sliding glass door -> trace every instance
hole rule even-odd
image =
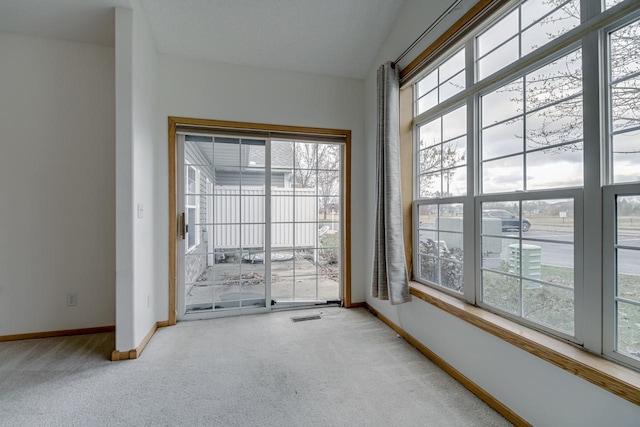
[[[178,317],[211,317],[215,314],[264,311],[286,306],[340,302],[341,290],[343,162],[344,144],[280,138],[234,136],[187,132],[178,134],[178,176],[184,177],[178,183],[182,239],[178,239]]]

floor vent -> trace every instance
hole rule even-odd
[[[319,320],[323,318],[319,315],[313,315],[311,316],[305,316],[293,317],[290,319],[294,322],[300,322],[314,320]]]

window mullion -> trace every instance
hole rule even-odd
[[[477,157],[478,144],[477,131],[477,95],[473,94],[467,97],[467,122],[466,126],[467,134],[467,186],[466,197],[463,207],[463,242],[464,252],[463,257],[464,261],[463,265],[464,283],[463,295],[466,300],[475,304],[477,300],[476,277],[476,239],[475,220],[474,215],[475,207],[473,202],[477,191]],[[475,38],[469,38],[465,45],[465,71],[466,87],[472,87],[475,81],[475,63],[476,47]]]
[[[583,75],[584,143],[584,162],[583,233],[583,247],[590,249],[583,252],[583,273],[582,302],[576,292],[577,336],[582,338],[585,348],[596,353],[602,353],[602,315],[603,311],[602,290],[602,205],[601,182],[604,170],[600,154],[605,152],[603,145],[605,133],[602,125],[604,112],[600,107],[604,98],[604,85],[601,79],[600,47],[599,32],[592,32],[583,37]]]

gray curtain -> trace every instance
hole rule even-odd
[[[382,300],[390,300],[392,305],[408,302],[410,298],[404,248],[401,189],[399,132],[399,70],[389,61],[379,67],[377,77],[378,128],[377,135],[377,192],[372,295]]]

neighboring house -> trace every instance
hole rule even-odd
[[[186,247],[186,282],[194,282],[206,267],[224,260],[230,255],[239,257],[265,249],[265,239],[264,226],[258,226],[265,223],[265,164],[266,146],[265,141],[213,136],[185,135],[185,210],[187,226]],[[272,203],[271,210],[273,223],[292,223],[295,217],[298,223],[293,227],[273,227],[271,238],[271,248],[292,248],[301,249],[315,247],[317,242],[317,198],[315,189],[297,188],[293,185],[294,167],[293,144],[272,144],[271,185]],[[216,224],[235,224],[239,227],[216,227]]]

